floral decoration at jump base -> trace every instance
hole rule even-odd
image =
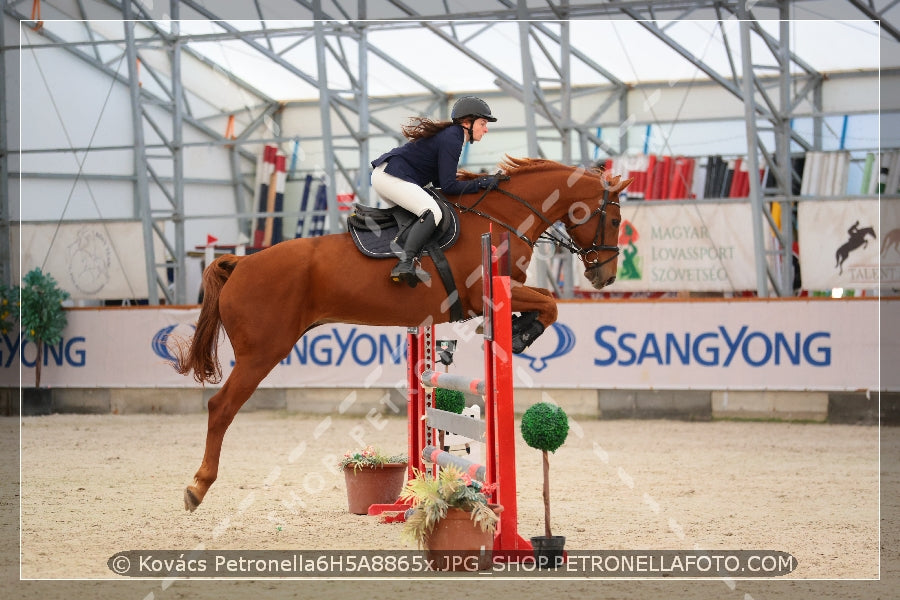
[[[416,542],[419,547],[426,549],[426,558],[432,569],[451,571],[472,571],[489,569],[491,564],[495,533],[502,506],[489,503],[489,498],[496,488],[495,484],[483,483],[473,479],[454,466],[441,467],[436,477],[417,471],[413,479],[408,481],[400,496],[401,501],[408,501],[412,505],[407,515],[402,534],[405,539]]]

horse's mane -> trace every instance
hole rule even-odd
[[[619,183],[622,177],[612,175],[612,173],[605,171],[602,166],[598,166],[585,169],[566,165],[549,159],[506,156],[498,165],[499,169],[507,176],[519,175],[537,171],[544,171],[560,169],[570,171],[578,169],[585,175],[599,179],[607,187],[616,187]],[[484,173],[478,174],[463,170],[459,170],[458,175],[461,180],[472,179],[484,175]]]
[[[500,163],[499,167],[505,174],[509,176],[535,171],[562,169],[570,171],[578,169],[581,169],[584,175],[590,176],[599,179],[606,185],[616,186],[620,178],[614,176],[610,173],[606,172],[602,166],[598,166],[585,169],[578,167],[569,166],[552,160],[539,158],[517,158],[506,155],[505,159]]]

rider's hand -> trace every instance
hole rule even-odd
[[[497,188],[499,183],[498,178],[494,176],[484,176],[477,179],[479,189],[492,190]]]

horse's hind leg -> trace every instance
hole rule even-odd
[[[186,488],[184,495],[185,509],[193,512],[202,501],[210,487],[216,479],[221,449],[225,433],[237,413],[266,375],[269,369],[253,366],[245,366],[238,362],[220,391],[208,401],[208,426],[204,456],[200,467],[196,473],[192,484]]]

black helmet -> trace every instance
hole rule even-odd
[[[463,118],[468,117],[483,118],[490,122],[495,122],[498,120],[491,115],[490,108],[486,102],[478,97],[470,96],[466,96],[458,99],[453,106],[451,113],[451,119],[455,122]]]

